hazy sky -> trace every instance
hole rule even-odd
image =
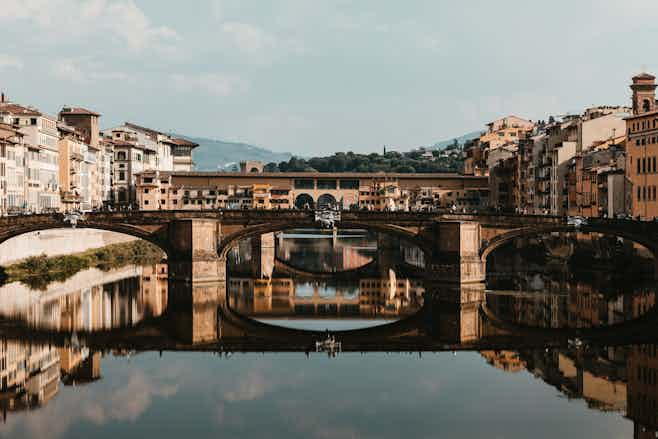
[[[594,104],[629,104],[628,81],[639,70],[658,71],[658,0],[554,0],[549,2],[470,0],[353,0],[197,0],[179,1],[143,0],[0,0],[0,87],[16,102],[34,105],[53,114],[64,104],[85,106],[103,113],[103,128],[127,120],[159,129],[226,140],[237,140],[301,154],[380,150],[384,144],[397,150],[426,145],[481,128],[488,120],[511,113],[531,119],[580,110]]]

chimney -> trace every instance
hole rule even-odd
[[[3,91],[0,95],[0,103],[5,103],[5,94]]]

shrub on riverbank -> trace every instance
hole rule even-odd
[[[97,268],[103,270],[109,270],[131,264],[144,265],[159,263],[163,256],[161,249],[148,242],[139,240],[125,243],[113,244],[102,248],[89,250],[84,252],[68,255],[50,257],[43,255],[30,257],[20,262],[4,267],[0,267],[0,284],[16,281],[19,281],[34,289],[44,289],[53,281],[63,281],[83,270],[90,268]]]

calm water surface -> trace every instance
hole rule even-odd
[[[486,286],[448,287],[421,278],[423,259],[406,246],[384,246],[380,237],[353,231],[343,233],[335,240],[312,231],[299,231],[275,238],[272,250],[257,251],[250,243],[241,244],[229,260],[229,277],[223,286],[226,302],[212,300],[215,288],[187,289],[167,281],[167,265],[125,267],[107,272],[88,270],[39,292],[17,283],[0,286],[0,376],[1,438],[180,437],[396,438],[400,437],[501,438],[643,438],[656,437],[658,392],[656,346],[652,330],[655,283],[610,267],[610,256],[636,258],[635,267],[646,263],[641,254],[605,241],[593,244],[570,237],[518,243],[494,255],[487,268],[490,275]],[[327,331],[345,343],[342,349],[319,353],[297,329],[320,331],[308,340],[323,340]],[[367,331],[370,339],[381,338],[381,344],[362,343],[358,330]],[[603,269],[581,269],[585,260],[593,257]],[[270,330],[272,338],[263,338],[261,330]],[[248,322],[238,331],[233,323]],[[357,330],[354,336],[338,331]]]

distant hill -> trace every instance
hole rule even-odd
[[[228,170],[234,164],[238,163],[242,160],[259,160],[266,164],[270,162],[277,162],[289,160],[292,154],[274,152],[261,147],[254,146],[249,144],[236,142],[229,142],[213,139],[187,136],[174,134],[175,135],[200,144],[193,152],[193,160],[195,164],[195,170],[202,171]]]
[[[483,131],[474,131],[469,133],[468,133],[461,136],[446,140],[441,141],[434,144],[433,147],[435,149],[441,150],[453,143],[453,139],[457,139],[461,146],[467,141],[479,137]]]

